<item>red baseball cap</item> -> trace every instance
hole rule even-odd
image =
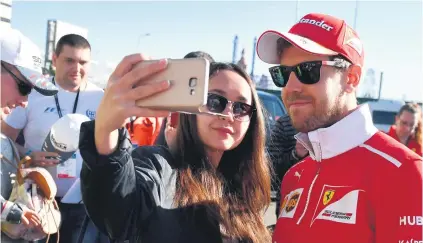
[[[310,13],[301,18],[287,33],[282,33],[272,30],[265,31],[260,37],[257,43],[257,53],[260,59],[265,62],[271,64],[280,64],[280,58],[277,52],[277,40],[282,37],[293,45],[307,52],[319,55],[342,55],[353,64],[363,67],[364,61],[364,52],[362,43],[357,34],[352,28],[347,25],[345,21],[328,15],[315,13]]]

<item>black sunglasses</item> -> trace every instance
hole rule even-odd
[[[33,86],[24,81],[19,78],[12,72],[7,68],[6,69],[5,65],[1,64],[2,67],[10,74],[17,84],[19,92],[22,96],[26,96],[30,94],[32,90]]]
[[[209,93],[208,96],[207,100],[207,104],[206,106],[209,111],[213,113],[221,113],[225,110],[228,105],[231,105],[231,109],[234,119],[241,121],[248,121],[251,117],[255,109],[250,105],[246,104],[242,102],[236,102],[230,101],[226,98],[220,95],[212,93]]]
[[[299,81],[304,84],[313,84],[317,83],[320,79],[320,71],[322,66],[345,67],[345,63],[343,65],[336,61],[312,61],[300,63],[294,66],[286,66],[282,65],[276,66],[269,68],[270,74],[274,83],[277,87],[285,87],[289,79],[291,72],[294,72]]]

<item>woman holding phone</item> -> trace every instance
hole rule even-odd
[[[167,89],[170,85],[166,81],[154,84],[142,85],[153,74],[166,69],[167,62],[163,60],[144,67],[134,65],[146,59],[141,55],[133,55],[125,58],[118,66],[110,78],[102,103],[98,109],[95,121],[85,123],[81,126],[80,151],[84,161],[81,176],[83,200],[89,215],[97,227],[115,240],[128,240],[132,242],[181,242],[188,243],[193,242],[212,243],[252,242],[257,243],[270,242],[270,235],[264,223],[263,215],[270,202],[270,167],[265,155],[265,132],[262,108],[252,82],[244,71],[234,64],[211,63],[207,108],[210,112],[223,114],[222,116],[181,114],[176,136],[176,142],[171,151],[163,146],[149,146],[139,147],[132,151],[130,141],[126,130],[122,128],[126,118],[132,116],[167,116],[168,112],[150,110],[135,106],[135,101]],[[132,89],[136,83],[142,86]]]
[[[172,112],[171,115],[166,118],[163,119],[162,125],[159,133],[155,140],[154,145],[157,145],[168,146],[168,140],[172,140],[173,136],[173,135],[176,131],[177,123],[179,119],[179,113],[176,112]],[[194,51],[187,54],[183,57],[184,59],[191,58],[202,58],[207,59],[210,63],[215,62],[215,61],[211,55],[205,52],[201,51]]]

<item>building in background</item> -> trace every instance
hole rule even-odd
[[[253,51],[252,55],[251,64],[250,77],[254,83],[255,83],[257,88],[264,89],[275,90],[280,90],[280,88],[276,87],[271,80],[270,75],[269,77],[268,73],[264,74],[256,74],[254,68],[255,70],[256,48],[257,38],[256,36],[253,40]],[[241,52],[241,56],[239,60],[237,59],[238,55],[238,51],[239,39],[238,35],[235,35],[233,42],[232,58],[232,62],[237,64],[239,66],[245,71],[247,72],[248,66],[248,61],[245,55],[245,48],[243,48]]]
[[[364,68],[357,92],[357,97],[370,99],[377,100],[381,98],[382,87],[383,83],[383,71],[379,70],[376,70],[372,68]]]
[[[12,0],[0,0],[0,19],[1,19],[0,23],[0,27],[11,27],[12,9]]]
[[[245,49],[242,49],[241,53],[241,57],[239,61],[237,63],[238,66],[242,68],[246,73],[247,71],[247,62],[245,56]]]
[[[45,70],[47,70],[52,74],[54,74],[54,68],[52,65],[52,57],[57,43],[62,36],[69,34],[77,34],[82,36],[88,39],[88,29],[57,20],[47,20],[47,34],[46,38],[45,59]]]
[[[254,77],[254,73],[255,75],[254,71],[255,65],[256,53],[257,37],[255,37],[253,41],[253,45],[252,58],[252,62],[250,76],[253,77]]]
[[[232,63],[236,63],[237,58],[238,44],[238,37],[236,34],[233,41],[233,48],[232,59]]]

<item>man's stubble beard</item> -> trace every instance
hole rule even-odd
[[[337,122],[340,118],[342,114],[341,106],[340,101],[340,97],[338,96],[335,101],[333,106],[326,111],[321,107],[326,107],[321,104],[317,107],[313,103],[314,109],[312,115],[305,119],[303,123],[296,122],[294,116],[290,115],[294,128],[299,132],[306,133],[322,128],[326,128],[331,126]]]

